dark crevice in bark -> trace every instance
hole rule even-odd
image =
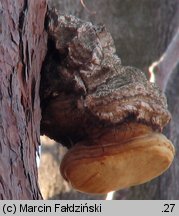
[[[26,177],[27,175],[25,163],[24,150],[24,145],[21,139],[20,141],[20,153],[22,154],[20,154],[22,162],[23,167],[23,171],[25,175]]]
[[[26,13],[25,13],[28,9],[28,0],[24,0],[24,4],[21,13],[20,11],[19,20],[19,28],[21,34],[23,32],[24,22],[26,15]]]
[[[26,49],[25,47],[26,53],[25,52],[26,60],[26,77],[30,76],[29,75],[29,71],[28,68],[32,67],[31,66],[29,60],[30,62],[29,50],[29,46],[27,41],[26,43]]]
[[[13,72],[10,76],[9,79],[9,85],[10,83],[8,90],[9,95],[11,98],[12,94],[12,79],[14,71],[14,68],[12,68]]]
[[[36,92],[35,93],[36,89],[36,82],[35,78],[32,79],[31,90],[31,94],[32,108],[33,112],[34,110],[35,96]]]
[[[11,40],[16,46],[17,44],[15,40],[14,41],[13,35],[14,34],[10,33]]]
[[[24,0],[24,5],[22,11],[20,12],[19,21],[19,36],[20,40],[19,47],[19,51],[22,64],[22,75],[21,73],[22,78],[24,87],[26,82],[27,77],[26,70],[28,70],[28,68],[24,59],[25,57],[24,55],[27,53],[24,53],[24,45],[23,38],[24,32],[24,28],[26,16],[26,12],[28,9],[28,0]],[[28,58],[26,57],[27,62],[29,60],[27,60]]]

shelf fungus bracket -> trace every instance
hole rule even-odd
[[[167,107],[166,99],[162,92],[153,84],[148,81],[143,72],[136,68],[122,65],[120,59],[115,53],[115,47],[111,36],[104,26],[94,26],[89,22],[85,22],[73,16],[59,16],[56,11],[52,11],[47,15],[46,26],[49,37],[48,42],[48,52],[42,68],[41,77],[41,86],[40,90],[42,114],[41,127],[41,133],[46,135],[60,142],[69,149],[63,159],[60,169],[63,176],[74,188],[82,192],[99,194],[128,187],[146,182],[162,174],[171,164],[173,160],[175,152],[174,148],[171,142],[162,134],[162,130],[169,121],[171,117]]]

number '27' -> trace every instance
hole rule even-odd
[[[164,204],[165,210],[161,211],[164,212],[173,212],[173,211],[175,204]]]

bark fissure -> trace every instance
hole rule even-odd
[[[23,28],[24,26],[24,22],[26,17],[26,13],[28,9],[28,0],[24,0],[24,4],[23,5],[22,10],[19,15],[19,30],[21,37],[21,41],[22,39],[22,33],[24,28]]]
[[[20,155],[22,163],[24,175],[27,176],[27,172],[26,168],[25,161],[26,160],[24,156],[24,150],[23,145],[24,145],[21,139],[20,142]]]
[[[25,61],[25,54],[27,53],[24,53],[24,43],[23,39],[24,35],[24,27],[26,23],[26,14],[28,10],[28,0],[24,0],[24,4],[21,13],[20,11],[19,22],[19,48],[20,58],[22,65],[22,78],[24,86],[25,86],[25,82],[27,81],[27,74],[26,70],[28,70],[28,68]],[[27,56],[26,59],[27,61]]]
[[[2,94],[0,112],[2,116],[2,126],[0,129],[2,150],[2,154],[0,166],[1,170],[1,176],[6,179],[5,186],[7,189],[5,193],[0,193],[3,195],[3,199],[40,199],[41,197],[37,182],[36,151],[38,144],[39,146],[40,104],[38,92],[40,77],[40,71],[46,50],[46,33],[44,29],[44,24],[46,9],[46,0],[35,1],[21,0],[13,2],[9,0],[2,2],[3,10],[2,35],[4,43],[0,43],[0,71],[4,71],[0,75],[2,81],[0,84],[0,91]],[[33,95],[34,100],[32,104],[32,91],[31,87],[34,83],[33,79],[35,79],[35,88]]]

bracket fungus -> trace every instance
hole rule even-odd
[[[46,135],[60,142],[69,149],[63,159],[60,169],[63,176],[74,188],[80,191],[90,193],[106,193],[110,191],[128,187],[146,182],[162,174],[170,165],[174,157],[175,151],[171,142],[161,133],[163,128],[169,121],[171,117],[167,107],[166,98],[158,88],[147,80],[143,72],[135,68],[122,66],[120,58],[115,53],[115,47],[111,36],[106,30],[104,26],[93,26],[91,23],[82,21],[72,16],[60,16],[53,11],[48,14],[46,26],[49,37],[48,48],[48,52],[42,70],[42,76],[40,93],[42,110],[41,133]]]

